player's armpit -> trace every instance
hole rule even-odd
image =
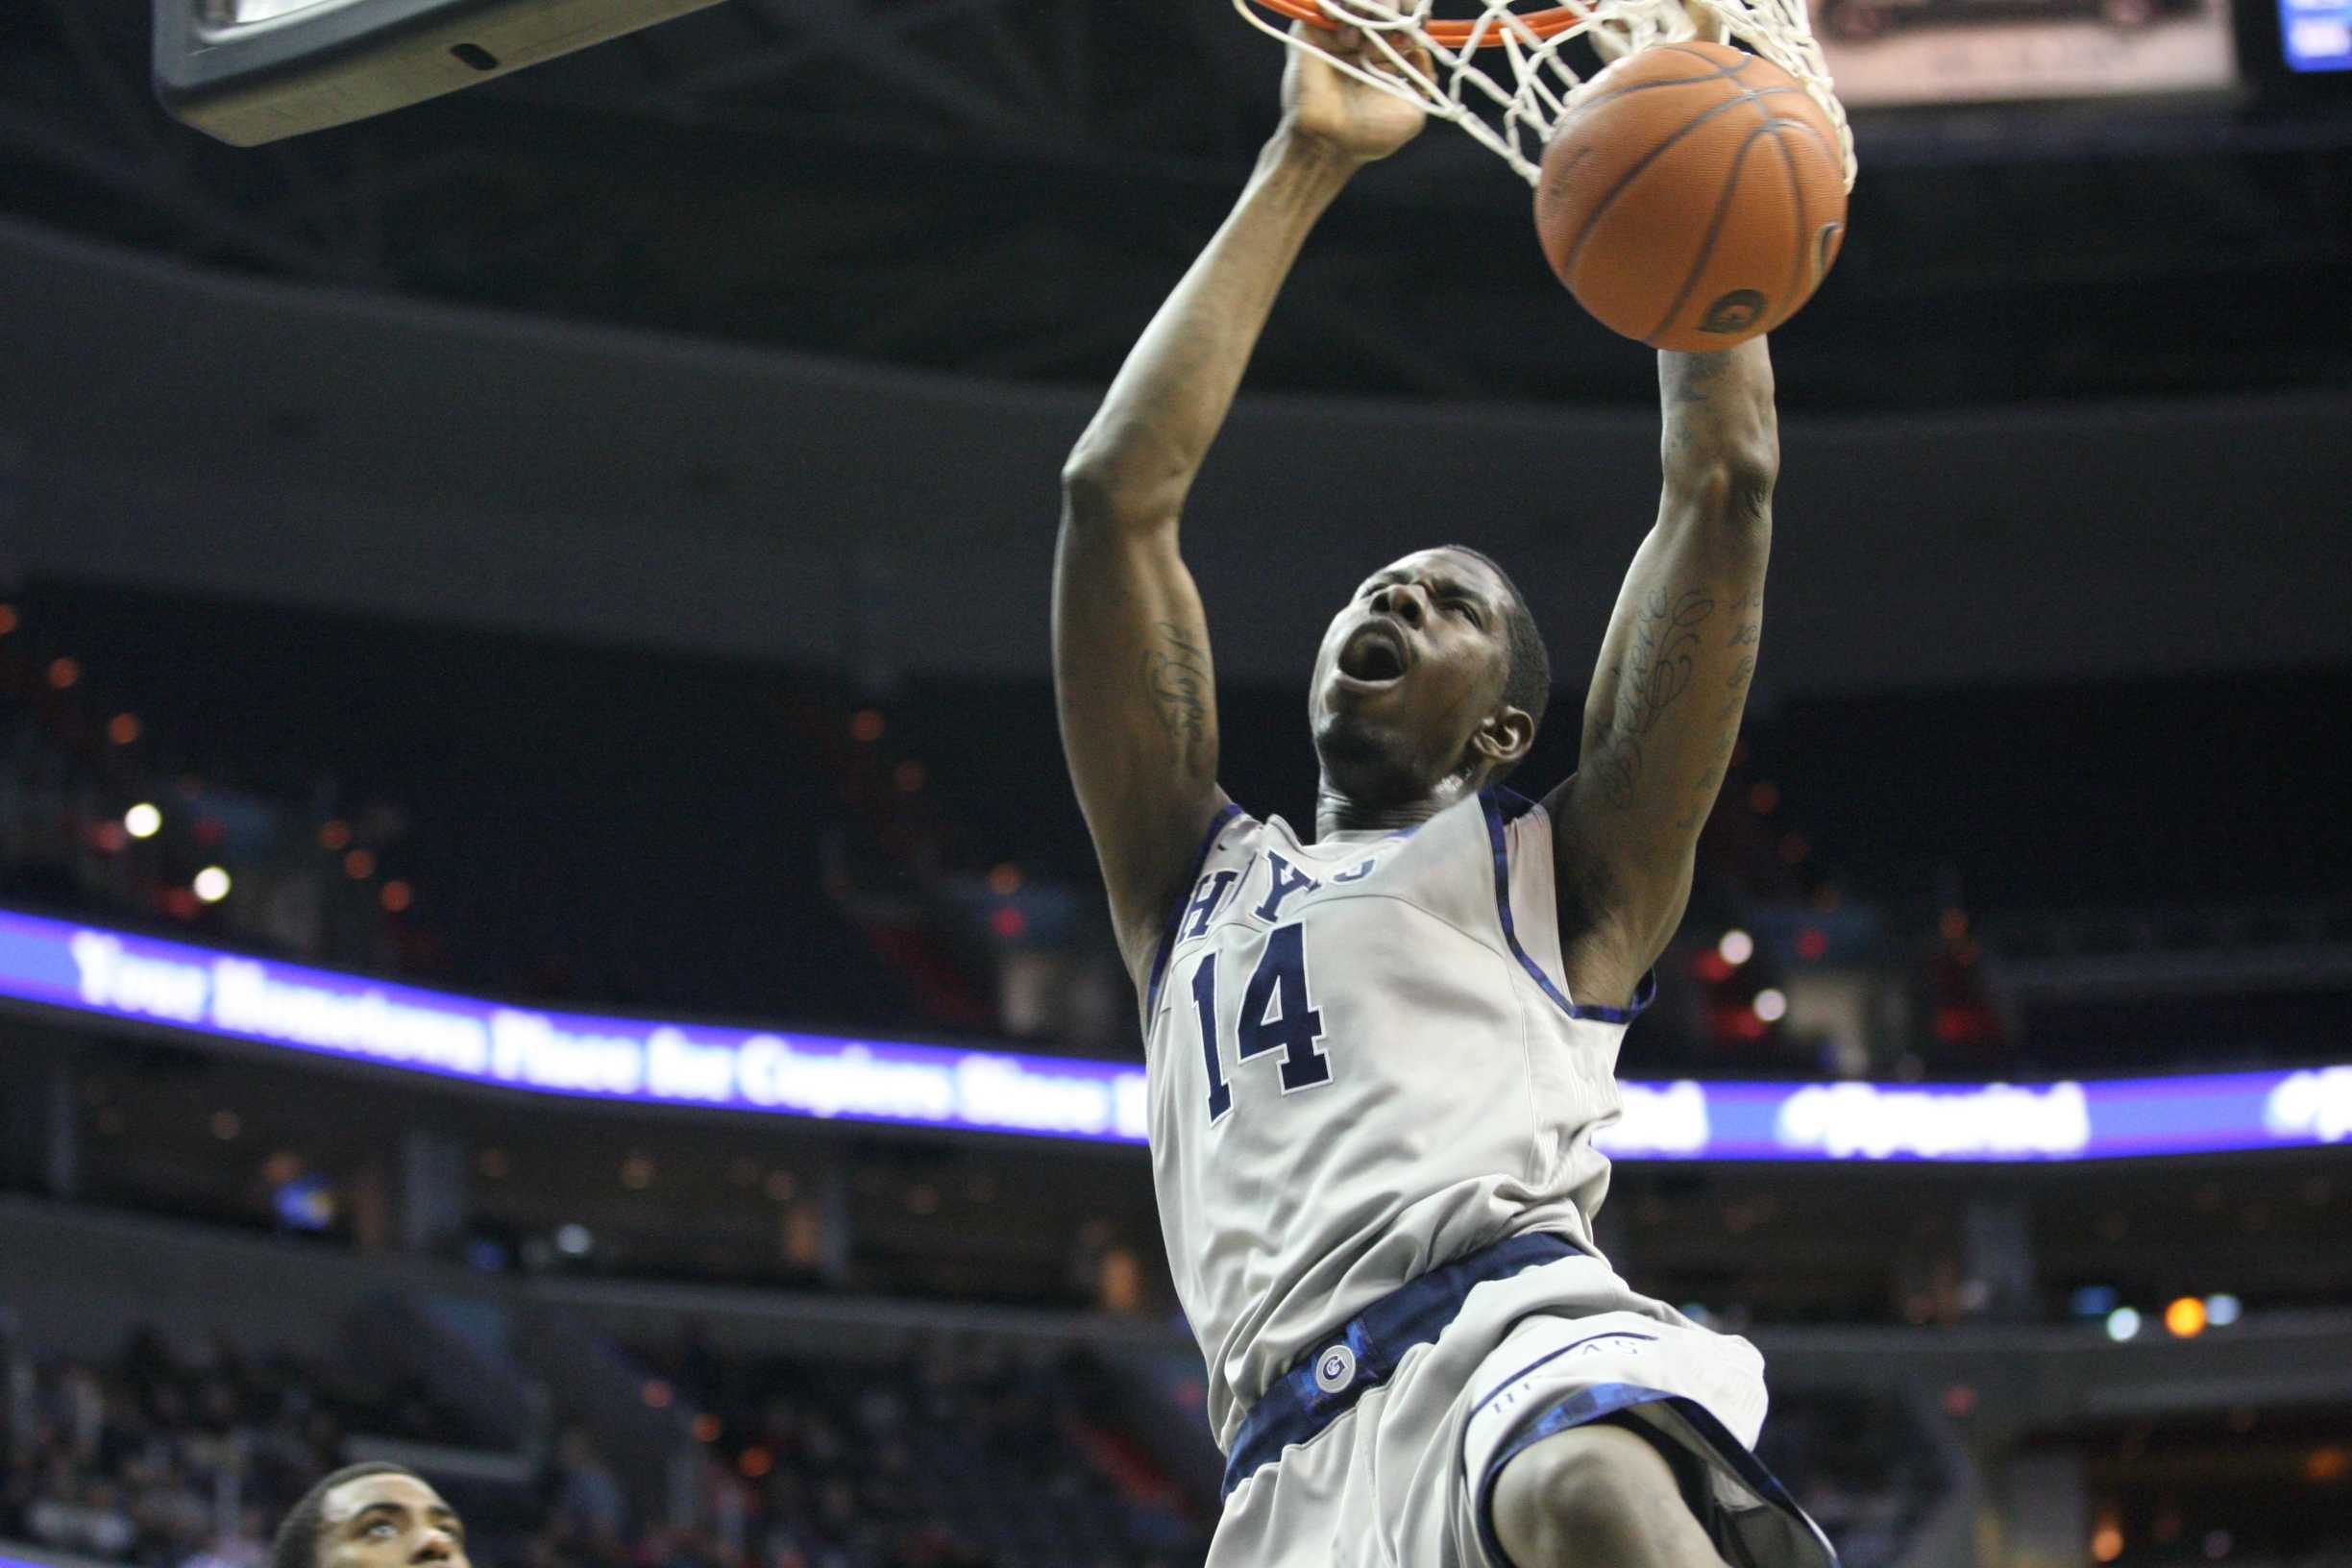
[[[1089,492],[1083,474],[1067,481],[1056,564],[1053,619],[1057,702],[1066,760],[1102,868],[1120,944],[1132,971],[1148,963],[1167,909],[1225,796],[1215,781],[1218,737],[1212,657],[1198,592],[1178,551],[1174,519],[1159,524],[1121,516]]]

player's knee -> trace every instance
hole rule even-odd
[[[1515,1568],[1553,1568],[1715,1561],[1713,1554],[1691,1556],[1704,1540],[1680,1498],[1676,1477],[1663,1458],[1644,1438],[1616,1426],[1599,1425],[1576,1429],[1542,1440],[1507,1461],[1497,1482],[1492,1504],[1497,1536]]]

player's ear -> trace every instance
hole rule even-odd
[[[1482,723],[1471,742],[1473,752],[1497,770],[1516,766],[1531,748],[1535,728],[1534,720],[1521,708],[1504,703]]]

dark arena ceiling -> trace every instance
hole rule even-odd
[[[1280,51],[1212,0],[738,0],[477,89],[355,126],[248,152],[220,146],[164,117],[147,89],[148,0],[14,0],[0,9],[0,210],[216,267],[1006,379],[1098,384],[1223,213],[1271,122]],[[1839,268],[1806,314],[1775,340],[1788,404],[1832,409],[1922,408],[2041,399],[2305,387],[2352,383],[2352,101],[2333,106],[2021,107],[1859,122],[1863,174]],[[1441,126],[1351,191],[1326,222],[1285,297],[1254,376],[1260,389],[1618,403],[1654,397],[1649,357],[1586,321],[1550,279],[1532,239],[1526,190],[1491,157]]]

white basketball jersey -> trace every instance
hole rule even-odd
[[[1251,1402],[1337,1325],[1431,1268],[1515,1234],[1560,1232],[1587,1245],[1609,1168],[1591,1139],[1619,1112],[1613,1068],[1629,1010],[1575,1007],[1562,984],[1551,823],[1541,808],[1491,796],[1461,801],[1408,833],[1347,832],[1306,845],[1278,816],[1261,822],[1231,807],[1209,833],[1198,870],[1161,946],[1143,1001],[1155,1183],[1168,1258],[1207,1366],[1209,1415],[1220,1448],[1229,1446]]]

